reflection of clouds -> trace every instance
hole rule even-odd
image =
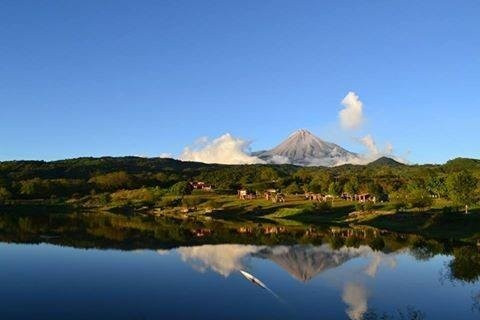
[[[388,266],[392,269],[396,267],[397,263],[395,257],[390,256],[385,254],[381,252],[373,252],[370,254],[371,258],[371,259],[365,270],[366,274],[373,278],[375,277],[378,270],[379,266],[383,264]]]
[[[347,283],[344,288],[342,298],[344,302],[348,305],[346,312],[351,320],[361,320],[364,314],[367,310],[367,297],[368,293],[364,286],[354,283]]]
[[[161,255],[165,255],[169,254],[170,250],[158,249],[156,250],[157,254]]]
[[[224,245],[206,245],[194,247],[182,247],[177,250],[180,254],[183,261],[189,263],[196,269],[202,272],[208,269],[210,269],[226,277],[231,273],[244,268],[242,261],[243,261],[245,257],[262,249],[264,247],[249,245],[226,244]]]

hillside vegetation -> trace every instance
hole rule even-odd
[[[480,160],[459,158],[442,165],[405,165],[388,158],[381,158],[367,165],[344,165],[336,167],[302,167],[290,165],[225,165],[188,162],[162,158],[120,157],[103,157],[99,158],[81,158],[47,162],[43,161],[12,161],[0,162],[0,202],[4,210],[14,210],[22,207],[57,205],[88,208],[126,208],[137,209],[141,207],[164,211],[181,207],[203,207],[207,209],[229,208],[236,212],[243,210],[251,211],[259,206],[251,202],[245,210],[245,204],[234,197],[238,189],[243,188],[259,194],[272,187],[287,195],[287,203],[273,206],[278,209],[291,208],[276,215],[285,215],[289,212],[304,212],[298,208],[309,204],[301,198],[291,198],[306,192],[328,195],[338,198],[342,193],[353,194],[368,193],[376,198],[377,206],[381,203],[381,209],[398,213],[410,210],[425,211],[433,206],[447,213],[474,208],[479,199]],[[213,191],[207,192],[192,189],[190,182],[200,181],[213,186]],[[346,206],[352,211],[372,211],[374,207],[368,203],[355,205],[351,203]],[[262,208],[273,207],[267,202]],[[268,214],[276,213],[272,210]],[[321,211],[326,209],[316,208]]]

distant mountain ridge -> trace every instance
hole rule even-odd
[[[369,166],[405,166],[405,164],[391,158],[389,157],[383,156],[367,164]]]
[[[280,164],[285,164],[287,163],[302,166],[333,166],[345,163],[356,162],[359,158],[358,154],[349,151],[333,143],[325,141],[312,134],[309,130],[301,129],[291,134],[287,139],[271,150],[261,151],[252,153],[252,155],[257,157],[269,163]]]

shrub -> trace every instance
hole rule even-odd
[[[442,213],[445,214],[450,214],[458,211],[458,208],[455,208],[451,206],[444,206],[442,209]]]
[[[171,208],[176,207],[181,204],[181,200],[180,198],[176,198],[166,197],[161,199],[156,202],[156,206],[162,208]]]
[[[205,203],[205,204],[207,208],[216,209],[216,208],[220,208],[221,206],[221,204],[217,201],[213,199],[209,200]]]
[[[433,202],[433,198],[431,197],[427,191],[418,189],[418,190],[413,191],[409,194],[408,199],[409,205],[413,208],[417,208],[420,210],[427,208],[432,206]]]
[[[112,201],[119,202],[134,203],[149,204],[153,204],[157,197],[152,189],[144,188],[129,190],[121,190],[116,192],[111,195]]]
[[[364,204],[364,211],[368,212],[372,212],[375,208],[375,204],[374,203],[370,201],[366,201]]]
[[[397,201],[393,203],[392,202],[392,206],[396,213],[398,213],[407,209],[407,204],[405,202],[401,201]]]
[[[332,207],[332,206],[331,202],[314,202],[316,203],[312,203],[307,206],[304,211],[306,213],[316,213],[327,212],[331,211]]]
[[[367,202],[360,203],[356,203],[355,205],[355,209],[356,211],[367,212],[371,212],[374,210],[375,206],[375,204],[371,201],[365,201]]]
[[[195,196],[187,196],[189,197],[184,197],[182,200],[182,205],[188,207],[195,207],[206,201],[203,198]]]
[[[106,205],[111,201],[111,197],[110,194],[106,193],[103,193],[98,196],[99,203],[102,205]]]
[[[355,210],[358,211],[362,211],[363,213],[364,209],[364,204],[362,203],[356,203],[355,206]]]

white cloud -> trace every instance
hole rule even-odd
[[[271,163],[278,164],[289,164],[291,163],[288,157],[283,156],[279,155],[273,155],[271,159],[270,160]]]
[[[371,134],[368,134],[363,137],[354,139],[359,143],[365,147],[365,152],[357,154],[357,155],[341,159],[334,164],[334,166],[342,165],[347,163],[351,164],[364,165],[376,160],[381,157],[385,156],[393,159],[399,162],[404,163],[408,163],[408,160],[402,157],[395,155],[392,144],[386,143],[384,147],[379,147],[375,140]]]
[[[362,285],[353,283],[348,283],[344,288],[342,298],[344,302],[348,305],[346,312],[348,316],[351,320],[362,320],[364,313],[368,310],[367,301],[367,291]]]
[[[355,93],[350,91],[343,99],[341,102],[345,109],[340,110],[339,114],[341,127],[348,130],[352,130],[360,128],[364,121],[363,108],[363,104]]]
[[[372,136],[372,135],[368,134],[358,140],[367,148],[368,152],[360,157],[367,163],[373,161],[383,156],[391,158],[399,162],[404,163],[408,163],[407,160],[394,154],[393,144],[387,142],[384,147],[379,147]]]
[[[405,159],[398,157],[393,154],[393,147],[389,142],[382,149],[376,144],[375,140],[371,134],[368,134],[360,138],[356,138],[356,141],[363,145],[366,149],[366,153],[361,153],[354,157],[351,157],[347,159],[342,159],[334,165],[341,165],[346,163],[357,164],[366,164],[384,156],[392,158],[400,162],[407,162]],[[363,112],[363,104],[356,93],[349,91],[342,101],[344,108],[339,113],[340,125],[343,130],[350,130],[359,129],[365,121],[365,118]]]
[[[369,153],[369,154],[374,156],[379,154],[379,151],[373,137],[369,134],[365,136],[359,139],[359,140],[367,149]]]
[[[195,143],[193,147],[186,147],[181,154],[180,159],[186,161],[194,161],[208,163],[233,164],[247,164],[266,163],[262,160],[248,154],[247,150],[250,143],[242,139],[235,137],[228,133],[227,133],[211,141],[206,138],[202,138]]]
[[[166,152],[162,153],[158,156],[161,158],[171,158],[173,157],[171,153],[164,153]]]

